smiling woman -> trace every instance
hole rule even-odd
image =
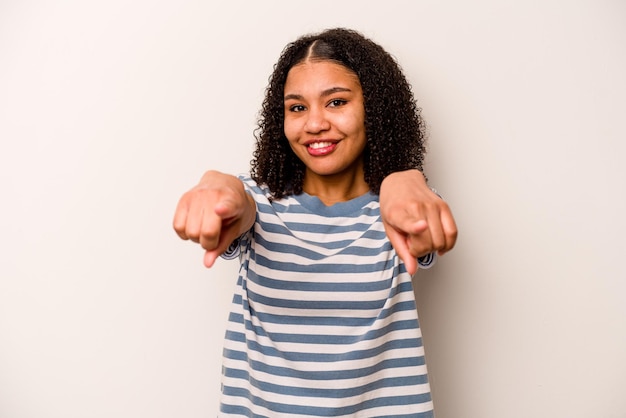
[[[369,187],[364,178],[363,155],[366,145],[365,120],[362,90],[357,75],[344,66],[327,61],[308,60],[293,67],[289,72],[285,85],[285,135],[293,152],[306,166],[303,188],[304,192],[317,196],[327,205],[359,196],[367,192]]]
[[[351,30],[335,29],[301,38],[286,47],[273,73],[263,107],[251,175],[234,176],[209,171],[199,185],[181,198],[173,224],[180,237],[200,242],[206,251],[205,264],[210,267],[217,257],[239,258],[241,265],[227,328],[223,359],[221,416],[309,417],[314,416],[392,416],[433,417],[433,408],[412,282],[418,256],[424,268],[433,262],[432,252],[452,249],[457,229],[446,204],[429,190],[420,171],[423,154],[422,123],[409,87],[397,64],[380,46]],[[428,201],[438,214],[427,221],[415,209]],[[408,222],[398,227],[390,226],[392,214]],[[390,187],[394,191],[379,199],[378,193]],[[396,210],[383,210],[383,203]]]
[[[363,151],[364,179],[373,193],[378,193],[383,179],[393,172],[410,169],[423,169],[425,126],[409,85],[398,64],[381,46],[353,31],[341,29],[332,29],[319,34],[303,36],[285,48],[272,74],[262,108],[256,148],[252,165],[252,177],[259,183],[267,184],[275,198],[294,193],[299,194],[303,189],[306,165],[291,149],[285,130],[290,114],[286,101],[294,99],[293,95],[303,95],[298,91],[286,91],[287,82],[295,82],[295,77],[303,78],[306,68],[297,68],[308,66],[307,72],[312,71],[315,63],[325,63],[325,77],[340,77],[342,85],[332,85],[331,80],[319,79],[316,92],[307,92],[307,99],[331,92],[337,87],[352,89],[355,96],[362,95],[363,123],[367,144]],[[308,107],[299,102],[300,106],[291,110],[302,110]],[[312,119],[310,123],[330,122]],[[331,106],[324,114],[328,115],[333,111]],[[333,107],[341,103],[328,101]],[[334,96],[341,101],[347,99],[340,96]],[[350,99],[359,101],[352,94]]]

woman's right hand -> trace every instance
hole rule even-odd
[[[173,220],[173,227],[180,238],[198,243],[205,250],[204,263],[206,267],[211,267],[215,261],[228,247],[239,236],[251,228],[254,223],[256,214],[256,204],[250,195],[246,193],[242,182],[237,177],[216,171],[207,171],[197,185],[185,193],[179,200]]]

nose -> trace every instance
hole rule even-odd
[[[328,120],[323,108],[315,107],[311,107],[308,112],[305,126],[305,130],[309,133],[318,133],[330,129],[330,123]]]

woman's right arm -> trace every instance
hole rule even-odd
[[[242,182],[237,177],[216,171],[207,171],[197,185],[183,195],[179,201],[176,210],[173,223],[174,229],[180,238],[198,243],[205,250],[204,263],[206,267],[211,267],[215,261],[229,246],[236,239],[253,226],[256,216],[256,205],[253,199],[245,190]]]

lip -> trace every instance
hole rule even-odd
[[[312,140],[308,141],[304,144],[310,156],[322,156],[327,155],[333,152],[337,146],[339,141],[318,139],[320,140]],[[327,145],[319,147],[312,147],[313,144],[319,144],[322,143],[326,143]]]

